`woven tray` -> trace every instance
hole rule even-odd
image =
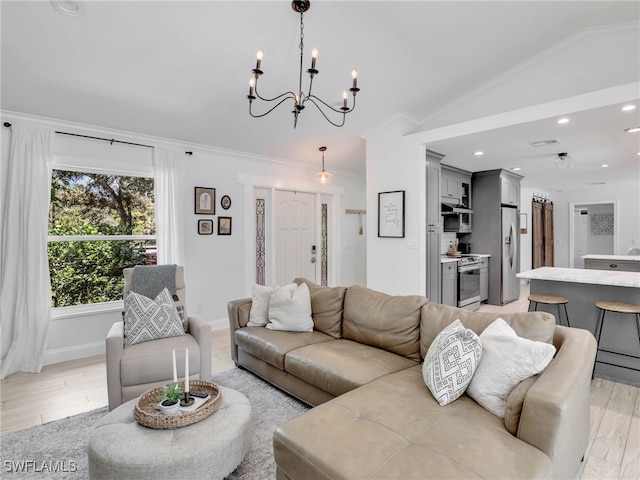
[[[209,394],[209,398],[195,410],[190,412],[183,412],[173,415],[164,415],[155,406],[158,402],[157,398],[162,392],[162,387],[157,387],[144,392],[139,398],[134,409],[134,417],[139,424],[156,429],[173,429],[190,425],[206,418],[219,409],[222,402],[222,395],[218,387],[212,382],[201,380],[190,380],[190,390],[201,392]],[[184,381],[179,381],[180,388],[184,388]]]

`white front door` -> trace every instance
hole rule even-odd
[[[315,194],[276,190],[274,203],[275,221],[275,284],[282,285],[290,283],[297,277],[302,277],[316,282],[316,261],[318,254],[315,242]]]

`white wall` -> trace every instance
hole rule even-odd
[[[213,324],[214,328],[224,328],[228,325],[226,305],[229,301],[251,295],[249,287],[253,279],[246,278],[247,262],[255,262],[255,252],[245,248],[245,186],[238,182],[241,176],[267,177],[288,185],[304,184],[321,191],[322,186],[312,183],[317,166],[305,166],[257,156],[188,144],[96,127],[71,124],[61,121],[2,112],[2,121],[26,123],[95,136],[193,151],[193,155],[186,157],[186,179],[184,203],[184,238],[186,253],[185,267],[187,287],[187,309],[190,314],[196,313]],[[358,215],[347,215],[344,209],[365,209],[365,178],[343,174],[333,171],[331,188],[344,193],[337,199],[340,206],[333,224],[333,234],[337,240],[329,254],[335,256],[336,271],[332,272],[335,285],[366,284],[366,246],[365,235],[358,235]],[[104,340],[111,325],[121,319],[121,307],[90,315],[82,313],[58,317],[54,311],[45,363],[54,363],[104,353]],[[75,144],[72,138],[56,135],[57,142],[65,144],[65,153],[70,156],[84,156],[100,159],[104,149],[112,147],[107,142],[79,140]],[[194,186],[216,187],[216,216],[195,215],[193,209]],[[232,236],[197,235],[197,219],[213,219],[217,233],[217,219],[219,215],[232,216]],[[10,129],[2,127],[2,172],[7,171]],[[219,199],[225,194],[231,196],[232,204],[228,211],[221,210]]]
[[[425,253],[425,228],[426,224],[425,199],[425,147],[413,142],[406,142],[402,136],[412,126],[408,120],[398,117],[367,137],[366,151],[367,161],[367,208],[369,221],[367,225],[367,287],[387,293],[403,295],[413,294],[426,295]],[[378,192],[405,190],[405,238],[377,238],[378,221]]]

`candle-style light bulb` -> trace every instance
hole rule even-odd
[[[261,49],[260,48],[257,52],[257,56],[256,69],[259,70],[260,70],[261,64],[261,62],[263,58],[263,50]]]
[[[315,69],[316,67],[316,62],[318,54],[318,50],[315,46],[312,50],[311,56],[312,58],[311,65],[311,69]]]
[[[251,76],[249,82],[250,89],[249,90],[249,96],[253,96],[254,89],[255,85],[255,76]]]
[[[357,71],[356,69],[352,69],[352,74],[353,84],[353,88],[357,88]]]
[[[347,104],[348,94],[346,90],[344,90],[343,93],[343,108],[347,108]]]

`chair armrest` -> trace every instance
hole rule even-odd
[[[124,348],[124,322],[120,321],[113,324],[110,329],[106,338],[106,361],[107,383],[109,410],[111,411],[122,403],[122,390],[120,370],[120,363]]]
[[[188,315],[188,333],[194,337],[199,346],[200,352],[200,371],[199,375],[201,380],[211,381],[211,365],[212,361],[211,352],[211,345],[212,341],[211,334],[211,325],[196,315]]]
[[[531,387],[525,397],[517,437],[546,453],[552,460],[552,478],[574,478],[587,448],[589,437],[590,411],[590,392],[591,378],[597,346],[594,336],[588,330],[555,326],[554,343],[557,349],[556,356]]]
[[[229,322],[230,342],[231,356],[233,361],[237,363],[238,357],[238,351],[235,339],[234,332],[239,329],[245,327],[248,320],[248,313],[250,310],[252,302],[252,298],[245,298],[228,302],[227,306]],[[245,312],[245,316],[241,314],[241,308]]]

